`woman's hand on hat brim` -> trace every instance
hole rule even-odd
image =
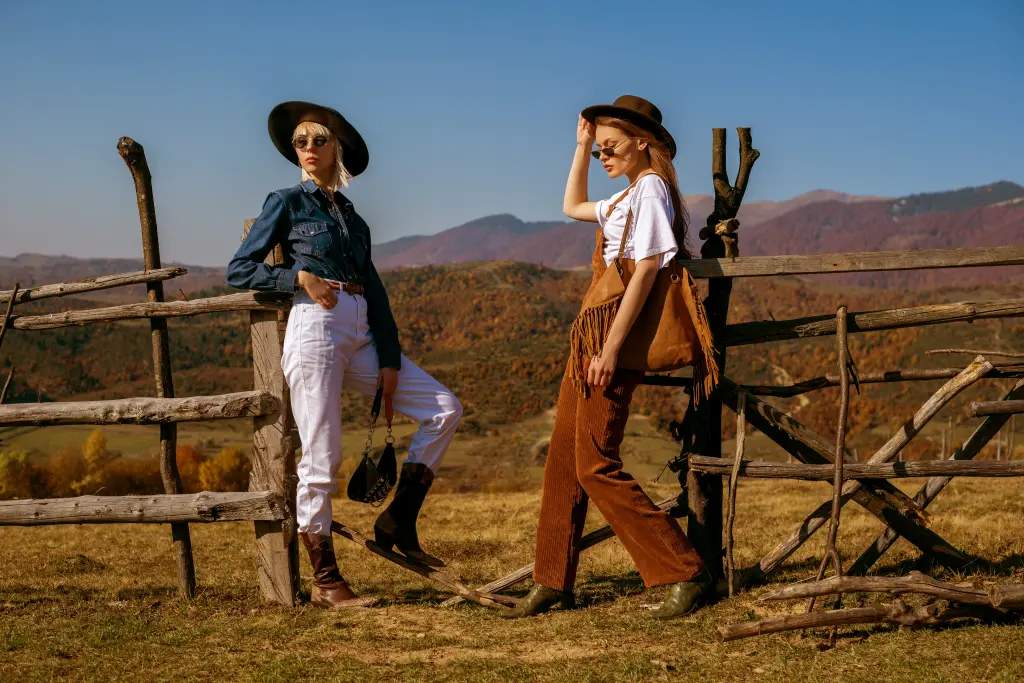
[[[595,125],[580,115],[578,120],[577,133],[577,144],[583,146],[588,150],[593,143],[596,135],[596,129]]]

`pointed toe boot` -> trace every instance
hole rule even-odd
[[[431,469],[421,463],[404,463],[394,496],[390,504],[378,517],[374,525],[375,544],[389,551],[394,547],[411,560],[432,567],[445,567],[444,561],[424,551],[420,545],[416,528],[416,521],[425,498],[432,484],[434,476]]]
[[[710,601],[715,592],[715,582],[711,576],[706,570],[702,570],[692,581],[675,583],[670,588],[667,596],[663,603],[650,614],[656,619],[670,619],[680,617],[690,613],[699,606]]]
[[[300,531],[299,535],[308,554],[313,570],[313,581],[310,603],[318,608],[336,610],[357,607],[368,607],[376,604],[377,598],[356,596],[342,576],[338,567],[331,537],[308,533]]]
[[[571,609],[575,607],[574,594],[570,591],[561,591],[539,584],[535,584],[529,593],[517,602],[516,606],[501,613],[504,618],[511,619],[534,616],[553,610],[560,610]]]

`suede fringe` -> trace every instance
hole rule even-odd
[[[698,404],[702,398],[708,398],[719,382],[719,368],[716,361],[716,352],[713,342],[713,338],[702,301],[696,295],[691,282],[690,293],[693,298],[696,318],[693,322],[700,346],[702,358],[694,363],[692,394],[694,405]]]
[[[580,312],[571,327],[569,367],[571,383],[584,397],[590,395],[587,374],[591,358],[600,354],[613,322],[621,301],[620,297],[599,305],[588,308]],[[690,294],[693,299],[695,318],[692,322],[700,345],[701,357],[694,362],[692,395],[695,404],[708,397],[719,382],[719,372],[712,335],[703,304],[690,288]]]
[[[573,386],[585,396],[589,396],[589,386],[587,382],[587,374],[591,358],[600,354],[620,304],[620,297],[582,311],[573,322],[570,333],[570,357],[569,361],[570,377]]]

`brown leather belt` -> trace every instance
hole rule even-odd
[[[354,294],[363,295],[365,291],[364,285],[358,283],[342,282],[341,285],[341,290],[345,292],[350,294]]]

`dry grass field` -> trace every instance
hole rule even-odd
[[[342,567],[359,592],[382,597],[382,607],[332,614],[308,607],[288,609],[260,604],[256,590],[251,526],[239,523],[192,525],[200,592],[190,605],[177,598],[168,528],[155,525],[68,526],[0,529],[0,680],[293,680],[314,675],[320,680],[625,681],[633,680],[812,681],[1020,680],[1024,675],[1024,629],[1019,625],[963,625],[937,629],[903,630],[892,627],[865,627],[843,630],[835,649],[822,649],[816,635],[774,635],[730,643],[717,642],[715,626],[802,607],[757,603],[767,586],[722,602],[673,623],[655,622],[644,609],[659,599],[658,591],[645,592],[624,550],[613,540],[585,554],[578,584],[579,610],[510,622],[476,605],[439,608],[445,597],[414,575],[394,567],[340,538],[337,543]],[[449,559],[453,570],[475,585],[531,561],[538,496],[533,492],[479,493],[439,492],[427,499],[422,525],[426,546]],[[972,574],[977,580],[1020,581],[1024,578],[1024,499],[1015,480],[963,480],[951,485],[933,506],[933,527],[960,546],[991,561]],[[740,486],[736,535],[738,560],[748,564],[769,549],[812,505],[830,494],[824,484],[745,481]],[[844,515],[840,549],[847,561],[878,529],[876,521],[850,506]],[[806,579],[815,571],[821,538],[793,557],[772,585]],[[335,515],[365,530],[371,526],[373,509],[338,500]],[[901,574],[913,567],[914,554],[902,541],[885,558],[880,571]],[[653,497],[671,494],[670,485],[650,485]],[[309,566],[303,558],[303,586],[308,586]],[[589,523],[602,522],[595,511]]]

